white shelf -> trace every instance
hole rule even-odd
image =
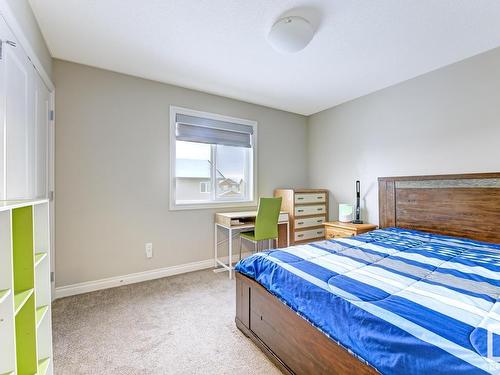
[[[0,290],[0,303],[4,302],[10,295],[11,293],[11,289],[7,289],[5,290]]]
[[[46,375],[50,362],[50,356],[49,358],[45,358],[38,361],[38,370],[37,375]]]
[[[35,267],[37,267],[40,263],[41,261],[47,257],[47,253],[45,252],[38,252],[36,253],[35,254]]]
[[[48,310],[48,307],[49,306],[46,305],[36,308],[36,323],[38,329],[40,325],[46,315]]]
[[[49,202],[49,200],[47,199],[36,199],[34,200],[10,200],[0,201],[0,212],[3,211],[7,211],[12,209],[24,207],[29,206],[33,206]]]
[[[14,294],[14,315],[17,315],[18,313],[22,308],[31,296],[33,293],[33,289],[29,289]]]

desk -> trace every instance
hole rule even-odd
[[[233,274],[232,257],[232,251],[233,233],[245,231],[249,231],[255,227],[255,219],[257,215],[257,211],[249,211],[245,212],[216,213],[215,218],[214,249],[214,262],[215,272],[220,270],[229,272],[229,278],[231,279]],[[285,242],[287,247],[289,244],[289,218],[287,212],[282,211],[279,216],[278,221],[279,243]],[[219,243],[218,238],[218,228],[222,228],[228,231],[228,262],[227,264],[218,258],[218,247]],[[281,228],[286,225],[286,238],[285,233],[281,234],[283,232]],[[233,223],[236,219],[240,223]],[[219,265],[223,269],[217,268]]]

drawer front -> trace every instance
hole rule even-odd
[[[294,233],[294,240],[297,241],[301,241],[315,238],[324,237],[324,229],[322,228],[320,229],[309,230],[303,231],[298,231]]]
[[[294,223],[294,227],[297,228],[303,228],[322,225],[325,221],[325,217],[323,216],[320,216],[316,217],[307,218],[299,219],[295,219]]]
[[[295,216],[302,216],[320,214],[324,214],[326,211],[326,207],[323,203],[323,205],[319,205],[299,206],[295,207]]]
[[[326,193],[299,193],[295,194],[295,202],[296,204],[307,203],[322,203],[326,202]]]
[[[327,228],[325,237],[326,239],[341,238],[350,237],[355,236],[355,233],[351,231],[334,228]]]

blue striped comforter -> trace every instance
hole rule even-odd
[[[489,373],[500,374],[500,363],[487,356],[487,329],[493,332],[493,356],[500,356],[500,319],[500,246],[462,239],[394,228],[388,228],[349,238],[328,240],[258,253],[242,260],[236,267],[237,271],[255,280],[304,318],[353,354],[384,374],[476,374]]]

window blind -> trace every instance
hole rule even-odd
[[[240,124],[218,120],[210,119],[182,114],[176,114],[176,139],[182,141],[202,143],[251,148],[252,142],[253,127],[248,125]]]

